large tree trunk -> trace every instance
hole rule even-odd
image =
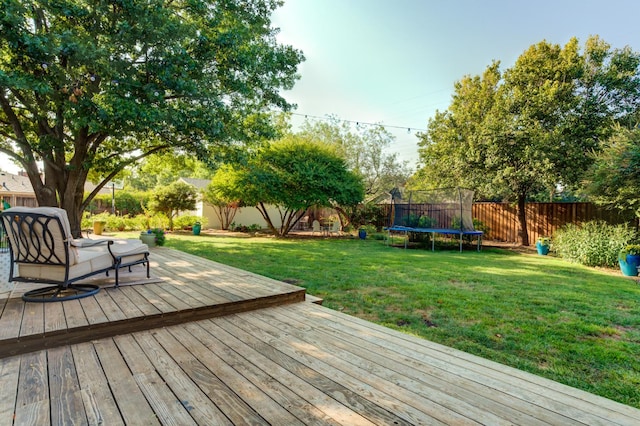
[[[70,225],[72,235],[75,239],[81,237],[81,222],[83,209],[84,185],[86,178],[86,172],[60,172],[54,167],[45,163],[44,170],[44,178],[39,172],[35,162],[31,166],[27,168],[27,173],[33,188],[39,206],[44,206],[59,207],[66,210]]]
[[[527,224],[526,211],[526,194],[519,194],[517,203],[518,207],[518,217],[520,224],[520,234],[521,242],[523,246],[529,246],[529,241]]]

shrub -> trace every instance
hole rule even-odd
[[[193,226],[196,222],[200,222],[201,226],[205,227],[207,222],[205,218],[201,216],[189,215],[185,215],[174,218],[174,226],[179,229],[185,229]]]
[[[419,216],[411,212],[408,217],[406,222],[406,226],[416,228],[431,228],[437,226],[437,220],[425,215]]]
[[[261,230],[262,228],[260,225],[256,224],[252,224],[248,226],[239,224],[231,223],[229,227],[231,231],[248,233],[257,232]]]
[[[146,223],[146,219],[144,215],[138,215],[134,217],[130,217],[124,216],[125,225],[126,230],[138,230],[142,231],[147,229]]]
[[[351,223],[355,226],[363,225],[373,223],[385,223],[386,216],[382,208],[378,205],[371,203],[367,203],[359,206],[353,213],[351,219]]]
[[[486,236],[489,234],[490,228],[483,222],[478,219],[474,218],[472,220],[474,230],[483,232],[483,235]],[[460,229],[462,226],[460,216],[454,216],[452,221],[452,225],[451,225],[453,229]],[[471,243],[474,237],[471,235],[464,235],[464,239],[467,243]]]
[[[256,224],[252,224],[248,226],[248,231],[251,232],[257,232],[261,230],[262,228],[260,225]]]
[[[142,206],[147,204],[150,197],[149,193],[144,192],[121,190],[116,190],[115,195],[115,208],[119,213],[131,216],[139,214],[143,212],[143,208]],[[93,211],[97,209],[103,210],[106,212],[111,212],[112,204],[112,194],[99,194],[94,197],[90,203],[89,210]]]
[[[81,224],[82,229],[92,229],[94,221],[104,221],[107,229],[111,231],[130,230],[145,230],[153,228],[161,228],[166,229],[168,226],[168,220],[163,214],[151,215],[138,215],[134,217],[120,216],[113,215],[105,212],[95,215],[91,215],[87,212],[84,212]]]
[[[151,230],[154,235],[155,233],[155,239],[156,245],[161,246],[163,246],[165,242],[165,234],[163,229],[159,228],[155,228]]]
[[[553,236],[553,249],[561,257],[570,261],[588,266],[601,266],[616,267],[618,258],[618,253],[627,245],[636,240],[636,231],[626,225],[611,225],[601,221],[591,221],[581,225],[569,224],[559,229]]]
[[[364,225],[359,227],[360,230],[365,230],[368,235],[372,235],[377,232],[376,226],[374,225],[368,224],[370,225]]]
[[[125,221],[123,217],[114,215],[109,215],[107,218],[107,222],[106,224],[107,228],[111,231],[124,231],[125,229]]]
[[[473,225],[475,230],[478,231],[482,231],[485,236],[489,234],[490,230],[490,227],[480,220],[475,218],[473,218]]]
[[[153,228],[158,228],[165,229],[169,228],[169,218],[164,215],[165,214],[157,213],[152,215],[142,215],[144,218],[146,224],[145,229]]]
[[[415,228],[434,228],[437,224],[437,220],[428,216],[423,215],[418,217],[417,215],[413,213],[409,215],[407,222],[407,226]],[[409,235],[409,241],[424,244],[429,244],[431,240],[431,236],[427,233],[423,233],[411,232]]]
[[[81,223],[81,229],[91,229],[94,220],[93,217],[90,212],[86,211],[84,211],[82,216]]]

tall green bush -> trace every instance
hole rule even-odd
[[[111,232],[123,230],[129,231],[136,230],[142,231],[153,228],[160,228],[164,229],[168,228],[168,218],[162,214],[148,215],[138,215],[134,217],[113,215],[109,213],[105,212],[96,215],[92,215],[88,212],[84,212],[82,222],[82,229],[92,229],[93,222],[97,221],[101,221],[105,222],[107,230]]]
[[[196,222],[199,222],[203,228],[207,226],[207,218],[205,217],[193,215],[185,215],[183,216],[179,216],[174,219],[174,227],[180,229],[184,229],[188,227],[192,227]]]
[[[581,225],[569,224],[561,228],[553,235],[552,248],[559,256],[570,261],[588,266],[604,266],[613,267],[617,266],[618,252],[628,244],[633,243],[637,238],[636,231],[627,225],[611,225],[601,221],[591,221]]]
[[[117,212],[124,213],[130,216],[134,216],[143,213],[143,206],[148,204],[150,197],[150,192],[145,192],[122,190],[115,190],[115,207]],[[112,202],[112,195],[104,193],[96,196],[90,204],[89,210],[93,212],[100,207],[100,209],[106,209],[106,212],[111,212]]]

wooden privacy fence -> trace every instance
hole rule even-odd
[[[603,208],[591,203],[580,202],[578,203],[526,203],[526,210],[529,240],[533,244],[539,236],[552,236],[557,229],[568,223],[578,224],[594,220],[601,220],[611,224],[627,223],[634,225],[634,218],[621,215],[616,211]],[[518,218],[516,205],[511,203],[475,202],[472,208],[472,214],[473,218],[481,221],[490,230],[483,237],[488,240],[519,243],[520,224]],[[387,204],[380,205],[386,219],[385,223],[376,224],[380,227],[390,225],[391,205]],[[417,211],[420,205],[415,205],[411,207]]]
[[[620,214],[616,211],[605,209],[590,203],[526,203],[526,210],[529,241],[533,244],[539,236],[552,236],[555,231],[562,226],[569,223],[577,224],[594,220],[602,220],[612,224],[627,223],[633,224],[633,220]],[[517,206],[510,203],[478,202],[473,204],[473,218],[479,220],[489,227],[489,231],[485,238],[489,240],[508,242],[519,242],[520,225],[517,215]]]

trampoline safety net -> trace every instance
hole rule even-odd
[[[459,230],[463,232],[468,231],[474,231],[472,209],[474,190],[459,188],[442,188],[428,191],[410,191],[401,195],[395,194],[390,211],[389,226],[403,226],[415,228],[431,228]]]

